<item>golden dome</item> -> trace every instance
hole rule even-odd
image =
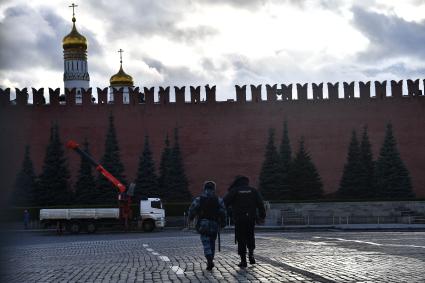
[[[121,63],[120,69],[117,74],[113,75],[110,79],[110,85],[113,86],[132,86],[134,85],[132,77],[124,72]]]
[[[73,27],[71,32],[63,38],[63,49],[69,49],[74,48],[86,50],[87,48],[87,42],[86,38],[77,31],[75,24],[75,17],[72,18],[73,23]]]

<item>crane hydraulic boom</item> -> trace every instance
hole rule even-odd
[[[80,148],[78,143],[73,140],[70,140],[66,143],[66,147],[72,149],[78,153],[82,158],[90,162],[90,164],[94,166],[96,170],[102,174],[106,178],[120,191],[118,196],[120,212],[120,218],[124,219],[126,227],[128,226],[128,221],[131,216],[131,197],[134,186],[130,185],[129,190],[117,179],[99,163],[91,157],[88,153],[84,151]]]

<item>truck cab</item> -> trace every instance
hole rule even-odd
[[[145,232],[150,232],[156,228],[160,228],[162,229],[165,225],[165,211],[162,205],[161,199],[157,198],[145,198],[140,201],[140,207],[139,224]]]

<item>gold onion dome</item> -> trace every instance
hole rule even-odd
[[[132,76],[129,75],[125,73],[121,64],[120,69],[120,70],[114,75],[110,78],[110,85],[113,86],[132,86],[134,85]]]
[[[77,31],[75,24],[76,20],[74,16],[72,19],[73,23],[73,27],[71,32],[63,38],[63,49],[69,49],[73,48],[87,50],[87,39]]]

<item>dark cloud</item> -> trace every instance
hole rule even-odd
[[[269,3],[273,3],[281,5],[282,4],[289,4],[296,7],[303,8],[307,5],[317,5],[321,6],[325,8],[334,9],[341,6],[343,1],[339,0],[201,0],[201,2],[213,5],[228,5],[236,8],[251,9],[257,8],[261,6],[264,6]]]
[[[236,54],[228,55],[228,60],[231,64],[235,75],[235,84],[260,84],[272,82],[280,82],[282,78],[286,77],[287,80],[289,77],[285,75],[292,69],[290,66],[284,66],[282,62],[276,61],[276,59],[272,57],[253,60],[247,57]]]
[[[71,21],[67,21],[62,18],[52,10],[45,8],[37,10],[25,5],[9,7],[4,14],[4,18],[0,24],[0,54],[1,70],[20,70],[24,71],[26,67],[37,66],[43,67],[50,70],[59,71],[63,69],[63,57],[61,44],[63,37],[71,31]],[[88,39],[89,45],[89,52],[102,53],[100,48],[92,33],[83,28],[79,28],[77,23],[78,30]]]
[[[370,41],[370,47],[358,57],[361,59],[368,60],[379,60],[381,57],[386,59],[393,57],[398,57],[403,56],[420,58],[425,61],[425,49],[422,47],[425,46],[425,22],[418,23],[414,22],[409,22],[394,15],[390,16],[369,11],[359,7],[354,7],[352,11],[354,15],[353,22],[354,26],[360,30]]]
[[[181,86],[188,85],[197,85],[205,81],[205,78],[197,72],[193,70],[192,70],[188,67],[168,67],[164,69],[161,72],[164,77],[164,81],[165,85],[179,86],[180,84]]]
[[[96,15],[99,19],[104,20],[108,36],[112,40],[116,40],[130,36],[135,36],[147,39],[152,36],[166,37],[174,41],[188,43],[198,40],[203,40],[207,37],[216,33],[216,30],[210,27],[202,26],[182,28],[175,25],[187,14],[190,18],[191,4],[189,0],[181,1],[136,1],[129,5],[123,6],[120,2],[100,1],[89,1],[83,4],[89,5],[84,9],[92,9],[96,10]]]
[[[155,69],[160,72],[164,69],[165,69],[165,67],[162,62],[156,59],[148,57],[144,57],[143,59],[146,64],[150,67]]]
[[[199,26],[195,28],[179,29],[177,29],[172,33],[169,36],[177,41],[182,41],[189,44],[194,41],[207,39],[209,36],[213,36],[219,32],[215,29],[211,27],[205,26]]]
[[[3,20],[0,24],[0,32],[1,44],[0,53],[1,69],[6,69],[23,68],[32,65],[43,65],[49,68],[56,69],[62,66],[60,50],[57,46],[61,39],[58,39],[57,28],[50,31],[45,30],[51,22],[55,22],[56,28],[59,26],[56,18],[52,15],[47,14],[48,21],[40,23],[44,19],[41,15],[33,9],[27,6],[14,6],[6,10],[4,14],[5,16]]]
[[[213,61],[214,60],[212,60],[208,58],[203,58],[201,62],[201,66],[206,70],[216,70],[217,68]]]
[[[366,68],[361,71],[369,77],[377,77],[382,74],[390,74],[394,77],[396,78],[414,78],[417,76],[422,78],[424,73],[425,75],[425,68],[417,68],[410,66],[409,66],[405,63],[401,62],[397,62],[399,63],[392,64],[386,67],[372,68]],[[406,77],[406,74],[410,74],[408,75],[410,76]]]
[[[337,0],[270,0],[267,2],[274,2],[277,4],[282,4],[282,2],[303,9],[307,7],[319,7],[323,9],[334,11],[338,11],[346,2],[345,1]]]
[[[338,0],[200,0],[200,2],[212,5],[226,5],[231,6],[236,8],[251,9],[257,8],[261,6],[264,6],[270,3],[279,4],[277,5],[285,4],[289,4],[296,7],[303,8],[307,6],[307,5],[312,6],[317,5],[332,10],[338,8],[345,3],[344,1]],[[417,1],[423,1],[419,0]]]
[[[214,4],[219,5],[227,5],[239,8],[252,8],[254,7],[263,5],[271,1],[269,0],[203,0],[199,1],[201,2],[214,5]]]
[[[150,67],[155,69],[163,76],[164,80],[160,85],[185,85],[194,84],[205,81],[206,78],[204,77],[196,71],[187,66],[172,67],[164,65],[162,62],[156,59],[148,57],[144,57],[143,61]]]

